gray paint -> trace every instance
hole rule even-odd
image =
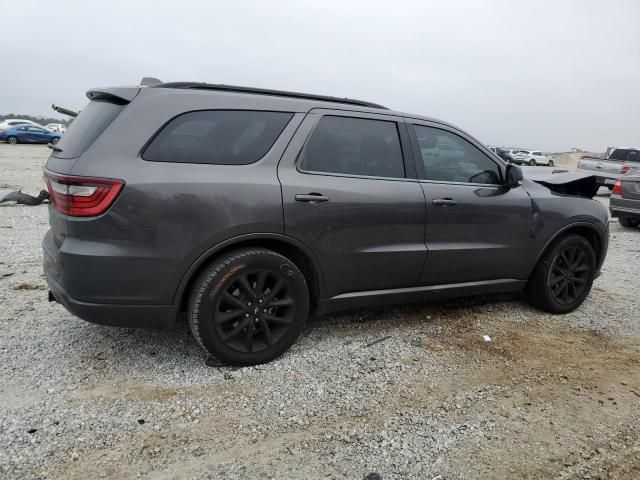
[[[514,187],[420,181],[415,176],[414,155],[405,122],[417,122],[453,130],[475,144],[499,165],[504,178],[506,165],[472,137],[447,123],[391,111],[315,101],[234,93],[194,91],[144,87],[80,158],[67,160],[50,157],[46,168],[62,174],[123,179],[127,184],[108,212],[94,219],[66,217],[50,207],[51,234],[45,240],[45,272],[55,294],[74,314],[91,321],[139,326],[165,326],[170,324],[188,291],[188,284],[199,268],[221,251],[250,240],[253,245],[269,240],[285,248],[297,248],[315,271],[309,281],[316,285],[318,313],[367,303],[395,303],[429,298],[521,289],[544,248],[559,231],[576,226],[590,228],[603,246],[598,269],[604,258],[608,238],[606,209],[595,200],[556,193],[529,179]],[[144,147],[157,130],[177,114],[199,109],[261,109],[296,113],[266,156],[252,165],[234,166],[148,162],[140,158]],[[319,118],[326,114],[388,119],[399,123],[409,179],[392,179],[310,174],[297,170],[296,157]],[[295,201],[296,194],[324,194],[330,201],[318,204]],[[434,206],[431,201],[442,196],[453,197],[460,203],[452,207]]]

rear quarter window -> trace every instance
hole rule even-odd
[[[269,151],[292,117],[293,113],[283,112],[255,111],[243,110],[234,111],[227,110],[217,110],[213,111],[198,111],[186,113],[174,118],[160,130],[143,152],[142,158],[149,161],[164,162],[229,165],[245,165],[258,161]]]

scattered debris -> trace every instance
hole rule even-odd
[[[145,420],[142,418],[141,418],[137,420],[138,424],[142,425],[145,424]]]
[[[370,343],[365,346],[365,348],[368,348],[376,344],[384,341],[393,337],[389,336],[385,336]]]
[[[42,189],[36,197],[24,193],[20,190],[11,192],[6,195],[0,199],[0,204],[7,202],[14,202],[18,204],[33,206],[39,205],[46,201],[48,201],[50,197],[48,192]]]
[[[492,340],[490,336],[488,335],[483,335],[483,340],[486,342],[491,342]]]
[[[45,290],[46,288],[44,285],[27,283],[19,283],[21,284],[14,285],[13,288],[15,290]]]
[[[5,278],[14,275],[14,272],[0,272],[0,278]]]
[[[382,478],[380,474],[373,472],[371,473],[369,473],[365,478],[364,476],[364,480],[382,480]]]

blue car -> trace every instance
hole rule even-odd
[[[5,128],[5,127],[0,128],[0,141],[4,141],[14,145],[20,143],[26,143],[47,144],[49,143],[56,144],[61,137],[59,132],[55,132],[39,127],[31,125],[16,125]]]

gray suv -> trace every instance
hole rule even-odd
[[[44,173],[51,197],[50,228],[43,241],[44,268],[52,299],[59,302],[75,315],[90,322],[126,327],[168,327],[186,315],[195,338],[208,353],[226,364],[247,365],[269,361],[286,351],[300,334],[308,317],[346,309],[500,292],[523,292],[530,303],[550,313],[569,313],[583,302],[604,261],[608,243],[608,211],[575,178],[534,181],[523,177],[519,167],[505,163],[470,135],[447,123],[418,115],[395,112],[369,102],[288,92],[196,83],[160,83],[146,86],[95,89],[88,92],[89,102],[53,150]]]

